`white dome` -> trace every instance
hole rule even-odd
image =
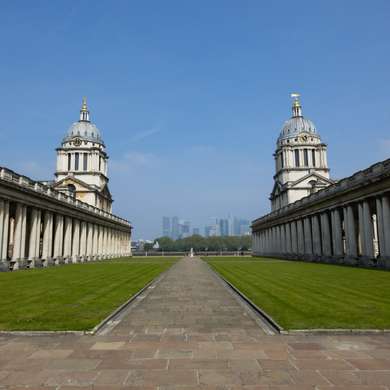
[[[79,138],[98,143],[103,143],[100,132],[96,125],[90,122],[86,121],[80,121],[72,124],[68,131],[66,137],[65,135],[64,141],[68,141],[74,138]]]
[[[279,137],[279,140],[284,139],[291,138],[295,137],[301,133],[310,133],[314,135],[318,135],[314,124],[311,120],[307,119],[302,116],[297,117],[293,117],[286,121],[284,124]]]

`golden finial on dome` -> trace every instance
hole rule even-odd
[[[89,111],[87,105],[87,99],[88,98],[84,97],[82,99],[82,106],[80,110],[80,121],[84,121],[88,122],[90,121],[89,116]]]
[[[82,99],[82,106],[81,110],[84,111],[88,111],[87,104],[87,99],[88,98],[84,97]]]
[[[291,93],[290,95],[293,100],[292,109],[293,117],[301,117],[302,115],[302,107],[299,98],[300,98],[300,94],[298,93]]]

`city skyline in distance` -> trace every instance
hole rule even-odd
[[[235,236],[250,235],[250,221],[244,218],[233,216],[229,213],[227,217],[223,218],[213,217],[209,217],[209,222],[201,224],[200,226],[193,226],[191,220],[187,219],[183,219],[177,216],[162,216],[162,223],[161,236],[171,238],[175,240],[188,237],[192,235],[201,235],[205,237],[218,236]]]

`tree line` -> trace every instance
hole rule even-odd
[[[196,251],[245,251],[251,249],[251,236],[229,236],[205,237],[198,235],[192,235],[192,236],[175,240],[168,237],[161,237],[155,240],[155,243],[158,242],[159,247],[158,251],[177,251],[179,252],[188,251],[192,248]],[[150,244],[149,248],[145,247],[145,250],[151,250],[154,244]]]

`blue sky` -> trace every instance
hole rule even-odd
[[[115,199],[114,212],[131,220],[135,227],[135,237],[151,238],[161,233],[161,216],[176,215],[192,220],[195,225],[205,225],[210,217],[231,214],[253,219],[268,211],[274,166],[272,154],[281,125],[290,115],[290,92],[301,92],[304,114],[314,122],[328,147],[329,164],[333,178],[344,177],[375,162],[390,157],[390,1],[248,1],[244,0],[152,1],[17,1],[0,2],[0,164],[37,179],[52,178],[55,166],[55,149],[71,123],[77,119],[82,95],[88,97],[92,119],[101,130],[110,156],[110,186]]]

